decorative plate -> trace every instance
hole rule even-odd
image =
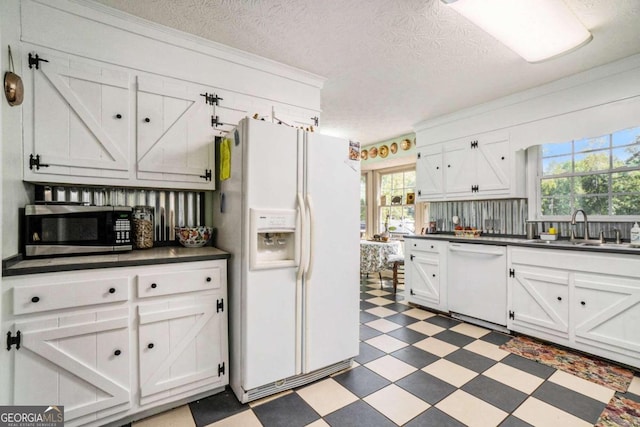
[[[385,158],[387,157],[389,152],[389,147],[388,149],[387,145],[382,145],[379,150],[379,153],[381,158]]]
[[[392,154],[395,154],[398,150],[398,144],[395,142],[393,142],[390,146],[390,150]]]
[[[361,153],[361,159],[363,160],[367,160],[368,156],[368,151],[366,150],[362,150]]]
[[[404,139],[401,144],[401,148],[404,150],[408,150],[411,146],[411,141],[408,139]]]
[[[373,159],[373,158],[377,157],[378,153],[378,149],[375,147],[373,147],[369,149],[369,157]]]

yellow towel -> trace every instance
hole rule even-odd
[[[231,142],[228,138],[224,138],[221,143],[220,148],[220,177],[219,175],[220,182],[230,178],[231,174]]]

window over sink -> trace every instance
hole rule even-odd
[[[542,145],[539,151],[537,188],[539,196],[538,213],[541,218],[566,217],[577,209],[583,209],[587,214],[599,217],[620,217],[638,215],[640,204],[640,126],[595,137]]]

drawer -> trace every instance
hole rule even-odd
[[[13,311],[15,315],[33,313],[59,309],[125,301],[128,299],[128,276],[105,279],[85,280],[52,283],[30,286],[16,286],[13,290]]]
[[[152,297],[173,294],[206,290],[219,289],[221,285],[221,270],[218,266],[199,269],[187,269],[176,271],[148,274],[142,274],[137,276],[137,294],[139,298]]]
[[[410,253],[417,250],[425,252],[440,253],[447,246],[447,241],[440,241],[420,239],[409,239],[405,241],[406,252]]]

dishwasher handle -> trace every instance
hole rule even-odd
[[[503,251],[480,250],[475,250],[466,248],[462,246],[454,244],[450,244],[449,247],[449,251],[454,252],[460,252],[476,254],[484,255],[497,256],[501,256],[505,255]]]

